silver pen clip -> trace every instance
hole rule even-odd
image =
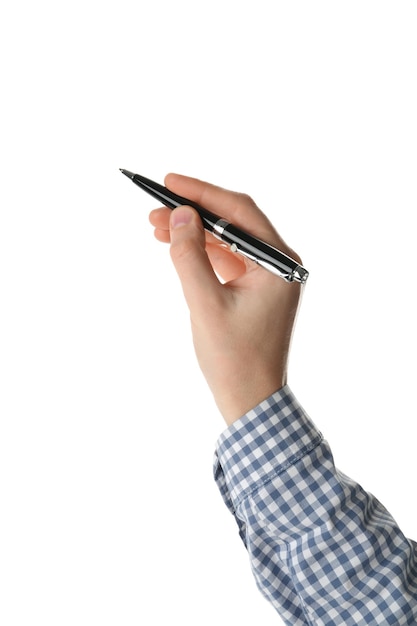
[[[238,253],[261,266],[272,273],[282,278],[288,282],[293,282],[306,283],[309,273],[304,267],[298,264],[293,260],[278,251],[276,252],[281,255],[285,262],[281,263],[277,260],[273,259],[271,255],[268,255],[268,258],[262,258],[262,253],[258,254],[250,252],[237,242],[228,241],[230,234],[226,229],[230,224],[226,219],[219,219],[215,224],[212,233],[215,237],[228,244],[232,252]],[[270,250],[276,250],[271,247]]]

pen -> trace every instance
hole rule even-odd
[[[120,168],[120,171],[133,181],[136,185],[166,206],[173,209],[179,206],[187,205],[196,209],[203,223],[205,229],[223,242],[227,243],[232,251],[240,254],[260,265],[274,274],[279,276],[288,282],[294,282],[305,283],[309,275],[307,270],[291,258],[272,246],[235,226],[226,220],[202,207],[196,203],[172,192],[165,187],[145,177]]]

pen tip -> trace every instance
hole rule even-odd
[[[119,168],[120,171],[128,177],[132,179],[134,178],[135,174],[129,171],[122,168]]]

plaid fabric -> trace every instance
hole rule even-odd
[[[342,626],[388,625],[405,626],[417,625],[417,544],[405,538],[392,517],[374,496],[336,469],[330,448],[314,424],[299,404],[287,385],[228,428],[217,441],[214,470],[216,481],[225,502],[236,519],[242,539],[248,551],[253,572],[259,589],[274,606],[286,624],[293,626]]]

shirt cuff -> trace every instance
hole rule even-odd
[[[230,426],[219,438],[216,445],[214,472],[216,482],[227,505],[232,511],[236,510],[242,500],[262,485],[287,469],[322,442],[323,436],[296,399],[288,385],[273,394]]]

